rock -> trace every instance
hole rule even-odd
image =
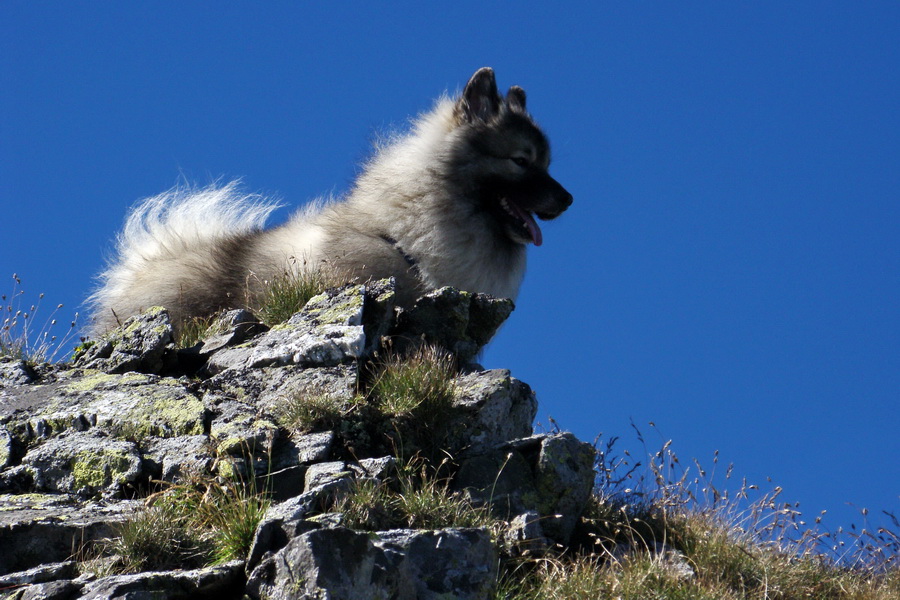
[[[238,309],[224,312],[216,318],[210,327],[209,333],[201,340],[198,354],[202,356],[208,356],[224,348],[236,346],[257,335],[269,329],[266,325],[262,324],[250,311],[243,309]]]
[[[363,598],[395,598],[399,600],[482,599],[490,597],[495,582],[496,553],[487,532],[480,529],[448,529],[436,531],[398,530],[373,534],[359,533],[343,528],[311,530],[294,538],[282,549],[262,562],[251,574],[246,591],[250,598],[274,600],[302,597],[356,600]]]
[[[543,437],[535,473],[535,482],[539,495],[538,512],[548,517],[559,514],[559,517],[542,519],[541,526],[547,537],[566,544],[574,528],[586,506],[592,492],[594,480],[593,465],[596,451],[591,444],[579,441],[573,434],[565,432]]]
[[[316,463],[320,463],[328,460],[331,454],[331,450],[334,443],[335,435],[331,430],[325,432],[311,433],[294,436],[291,441],[291,447],[296,449],[296,462],[301,464]]]
[[[93,541],[113,535],[112,526],[125,520],[141,505],[140,501],[119,501],[112,503],[86,502],[72,496],[61,495],[18,494],[14,495],[0,495],[0,549],[14,548],[16,552],[0,551],[0,574],[6,574],[33,568],[43,564],[64,561],[83,546]]]
[[[226,399],[237,400],[262,411],[277,415],[297,396],[308,395],[325,395],[340,400],[350,401],[355,396],[358,380],[358,369],[355,363],[330,367],[308,368],[291,365],[280,367],[238,369],[225,371],[204,382],[204,401],[211,407]]]
[[[27,585],[15,590],[8,596],[4,596],[5,599],[12,600],[73,600],[80,597],[79,593],[82,589],[82,585],[72,580],[60,580],[50,582]]]
[[[0,427],[0,470],[1,470],[13,464],[13,453],[14,449],[12,436],[8,432],[5,427]]]
[[[205,435],[192,435],[170,438],[153,438],[146,440],[141,447],[144,470],[151,474],[153,478],[169,482],[174,482],[189,474],[207,474],[211,472],[215,460],[210,449],[209,437]]]
[[[537,401],[531,389],[504,370],[484,371],[471,361],[513,309],[511,301],[445,288],[426,295],[406,311],[396,306],[393,279],[335,288],[315,297],[286,323],[267,330],[247,311],[226,312],[195,347],[175,351],[166,310],[152,308],[79,353],[73,364],[40,365],[0,357],[0,493],[0,524],[0,587],[16,598],[241,598],[451,598],[491,598],[497,570],[497,552],[486,529],[355,532],[343,527],[350,522],[334,505],[357,482],[371,482],[397,493],[397,459],[386,454],[421,451],[424,471],[432,447],[438,457],[452,456],[452,465],[439,471],[476,504],[489,505],[494,516],[509,522],[501,541],[508,555],[540,557],[551,544],[566,542],[592,488],[593,449],[568,434],[531,436]],[[273,503],[256,529],[247,561],[209,568],[109,576],[76,575],[65,560],[111,547],[96,540],[117,535],[117,527],[167,482],[191,484],[197,473],[213,486],[239,480],[264,491]],[[371,358],[387,347],[401,355],[424,341],[454,352],[463,372],[455,378],[452,407],[427,422],[390,416],[360,396],[371,386]],[[114,500],[124,495],[142,499]]]
[[[0,493],[25,493],[33,490],[34,481],[32,473],[30,469],[22,465],[17,465],[0,471]]]
[[[387,335],[393,326],[396,300],[396,281],[392,278],[370,282],[365,285],[365,300],[363,314],[363,323],[366,340],[365,355],[369,356],[378,350],[383,336]]]
[[[365,335],[362,320],[363,307],[365,302],[365,287],[361,285],[350,285],[315,296],[296,314],[286,322],[255,338],[246,344],[237,347],[224,349],[212,355],[207,365],[208,373],[215,374],[230,369],[256,368],[275,365],[299,364],[305,366],[331,366],[340,364],[363,356],[365,347]]]
[[[347,480],[353,476],[353,471],[348,469],[346,464],[342,461],[334,461],[315,464],[309,467],[306,472],[305,479],[305,491],[311,491],[321,486],[343,480]]]
[[[0,389],[8,386],[25,385],[31,383],[35,380],[35,374],[31,368],[25,361],[16,359],[3,355],[0,359]]]
[[[383,480],[394,474],[397,468],[397,462],[394,457],[390,456],[385,457],[365,459],[359,461],[358,465],[348,465],[357,472],[357,477],[365,477],[377,480]]]
[[[74,579],[77,575],[77,562],[70,560],[68,561],[44,564],[25,571],[0,576],[0,590],[20,585],[42,583],[64,579]]]
[[[460,414],[449,427],[451,433],[447,445],[453,448],[464,448],[468,454],[477,454],[507,441],[531,435],[533,421],[537,411],[537,399],[529,386],[510,376],[509,370],[492,370],[467,374],[457,378],[454,406],[461,409]]]
[[[103,436],[74,432],[47,441],[28,452],[23,459],[23,464],[30,469],[36,490],[60,493],[76,493],[83,496],[93,496],[99,494],[110,496],[120,495],[125,485],[135,483],[142,474],[142,461],[136,445],[132,442],[114,441]]]
[[[149,572],[127,575],[104,577],[87,583],[81,591],[81,600],[101,600],[151,598],[181,599],[188,600],[196,598],[239,598],[240,594],[236,593],[242,578],[244,565],[243,561],[233,561],[223,565],[183,571]]]
[[[504,542],[509,552],[514,556],[540,557],[547,553],[551,543],[544,535],[540,524],[541,516],[535,511],[528,511],[515,517],[509,522],[509,526],[504,533]]]
[[[94,371],[71,370],[49,384],[37,384],[20,388],[10,393],[3,405],[3,415],[9,422],[7,427],[24,442],[34,437],[49,437],[68,430],[85,431],[95,426],[124,438],[139,439],[148,436],[173,436],[203,434],[206,412],[202,402],[179,380],[137,373],[107,374]]]
[[[475,357],[513,310],[514,306],[511,300],[493,298],[486,295],[467,292],[445,287],[429,293],[418,299],[412,307],[400,313],[392,335],[413,340],[424,339],[428,344],[437,345],[455,354],[460,364],[465,364]]]
[[[152,307],[138,315],[128,318],[120,327],[115,329],[79,354],[73,362],[74,366],[87,369],[96,369],[113,375],[133,371],[148,373],[159,373],[164,366],[164,355],[173,348],[174,331],[167,309],[160,307]]]
[[[594,447],[579,441],[570,433],[534,436],[502,445],[495,450],[471,457],[462,463],[454,483],[456,489],[465,490],[476,503],[490,505],[493,514],[509,521],[518,515],[534,511],[540,515],[540,526],[543,535],[560,544],[566,544],[590,497],[594,480],[593,464]]]

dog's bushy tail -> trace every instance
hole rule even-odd
[[[132,209],[117,240],[117,252],[120,262],[134,256],[149,258],[159,254],[174,252],[182,245],[208,241],[230,235],[249,233],[263,228],[267,219],[280,205],[255,194],[241,193],[239,180],[222,185],[214,184],[204,188],[178,187],[142,201]]]
[[[259,195],[241,192],[239,180],[223,184],[214,184],[204,188],[181,186],[139,202],[129,213],[123,229],[117,238],[115,253],[106,270],[100,275],[98,287],[87,301],[94,319],[89,329],[95,335],[116,325],[117,314],[128,316],[154,304],[165,303],[186,278],[217,270],[216,255],[212,250],[220,240],[249,234],[262,229],[267,219],[281,205]]]

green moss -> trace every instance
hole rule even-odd
[[[327,295],[321,294],[310,299],[304,312],[321,324],[345,324],[349,315],[355,314],[362,308],[364,300],[363,285],[357,285],[349,288],[342,294],[346,297],[343,302],[336,305],[331,305],[327,304],[321,308],[315,306],[319,303],[328,301]]]
[[[70,466],[73,476],[75,489],[89,488],[94,489],[100,488],[112,483],[125,483],[125,476],[132,467],[132,457],[123,450],[115,448],[102,448],[95,450],[88,450],[78,453],[70,462]]]
[[[149,402],[131,415],[139,420],[144,419],[152,420],[148,425],[155,435],[166,435],[169,428],[172,435],[198,435],[204,433],[203,420],[204,408],[202,403],[199,399],[189,396],[181,396],[175,397],[165,393],[158,393],[151,397]]]
[[[62,391],[70,393],[89,392],[114,386],[141,384],[150,382],[151,378],[147,375],[136,373],[128,373],[121,375],[116,375],[108,374],[97,371],[90,375],[83,377],[63,386]]]

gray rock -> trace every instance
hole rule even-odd
[[[4,356],[0,358],[0,388],[10,386],[23,385],[31,383],[35,380],[35,374],[25,361]]]
[[[496,553],[487,532],[480,529],[449,529],[437,531],[398,530],[373,534],[359,533],[343,528],[313,530],[294,538],[281,550],[264,560],[251,574],[246,591],[252,599],[328,598],[332,600],[355,600],[363,598],[394,598],[398,600],[485,599],[490,597],[495,582]]]
[[[0,470],[12,465],[13,459],[13,439],[7,430],[5,426],[0,426]]]
[[[516,556],[539,557],[545,555],[550,546],[550,542],[544,535],[540,524],[541,516],[535,511],[528,511],[513,518],[504,533],[504,544],[511,555]]]
[[[387,335],[394,325],[395,317],[396,293],[396,283],[393,277],[392,278],[365,283],[365,300],[363,316],[363,322],[366,339],[365,355],[369,356],[378,349],[383,336]]]
[[[247,310],[243,309],[238,309],[224,312],[216,318],[210,327],[210,332],[201,341],[198,353],[202,356],[208,356],[222,349],[235,346],[269,329],[266,325],[262,324],[257,317]]]
[[[324,485],[351,478],[353,475],[353,471],[347,468],[347,464],[342,461],[320,463],[312,465],[307,469],[305,477],[305,490],[310,491]]]
[[[152,473],[152,477],[169,482],[174,482],[189,474],[207,474],[211,472],[215,458],[212,454],[208,435],[192,435],[169,438],[151,438],[142,443],[142,456],[145,470]]]
[[[538,511],[546,517],[540,524],[547,537],[566,544],[586,505],[592,492],[594,480],[593,466],[595,455],[595,449],[591,444],[579,441],[573,434],[566,432],[543,437],[535,473],[535,482],[539,496]]]
[[[417,340],[424,339],[427,343],[440,346],[454,353],[462,365],[473,359],[514,309],[512,301],[445,287],[429,293],[418,299],[412,307],[400,313],[393,335]]]
[[[9,420],[7,428],[24,442],[34,437],[49,437],[68,430],[84,431],[96,427],[125,438],[138,439],[148,436],[160,436],[165,437],[203,433],[206,414],[203,404],[180,380],[136,373],[120,374],[107,374],[96,371],[71,370],[61,374],[52,382],[21,387],[9,393],[2,405],[2,415]]]
[[[476,503],[490,505],[495,516],[509,520],[520,514],[535,511],[541,516],[540,525],[543,535],[560,544],[566,544],[590,497],[594,480],[593,461],[595,452],[592,445],[578,441],[570,432],[548,435],[539,435],[505,444],[495,450],[464,460],[453,484],[456,489],[465,490]]]
[[[358,368],[355,363],[330,367],[308,368],[292,365],[276,368],[236,369],[223,372],[204,382],[204,402],[214,410],[215,406],[225,400],[236,400],[261,411],[276,415],[283,411],[286,403],[290,403],[295,397],[306,394],[324,395],[341,400],[351,401],[357,389]]]
[[[287,545],[288,541],[305,532],[322,527],[322,523],[306,519],[316,513],[320,513],[332,505],[335,494],[345,492],[348,487],[347,480],[338,479],[323,484],[308,492],[271,506],[257,527],[247,561],[248,572],[252,570],[265,556],[275,552]]]
[[[0,548],[5,549],[15,548],[15,552],[0,551],[0,574],[6,574],[33,568],[43,564],[64,561],[85,545],[89,545],[92,541],[114,535],[112,526],[125,520],[141,505],[141,501],[119,501],[112,504],[82,501],[70,496],[31,494],[0,495]]]
[[[30,468],[36,490],[60,493],[76,493],[83,496],[102,494],[106,496],[118,495],[126,484],[134,483],[142,474],[142,463],[139,451],[134,443],[114,440],[89,434],[75,432],[49,440],[29,451],[23,458],[23,465]]]
[[[17,465],[0,471],[0,493],[25,493],[32,490],[34,482],[32,472],[28,467],[21,465]]]
[[[73,600],[80,597],[80,592],[82,588],[81,583],[71,580],[60,580],[50,582],[27,585],[21,588],[15,590],[8,596],[3,597],[9,600]]]
[[[350,465],[357,473],[357,477],[366,477],[378,480],[383,480],[394,474],[397,468],[397,460],[392,456],[377,458],[361,459],[357,465]]]
[[[184,571],[147,572],[130,575],[123,575],[104,577],[88,583],[83,587],[81,599],[85,600],[144,599],[159,598],[188,600],[200,597],[214,598],[235,596],[235,589],[240,583],[243,573],[244,565],[243,561],[233,561],[223,565]]]
[[[305,366],[333,366],[363,356],[365,347],[365,337],[362,316],[365,299],[365,287],[361,285],[350,285],[315,296],[296,314],[287,321],[241,346],[225,349],[213,354],[207,365],[207,370],[213,374],[230,369],[256,368],[275,365],[297,364]]]
[[[152,307],[138,315],[128,318],[120,327],[115,329],[78,355],[72,363],[79,368],[97,369],[107,373],[117,374],[132,371],[148,373],[158,373],[164,367],[164,354],[173,348],[174,332],[167,309],[160,307]]]
[[[503,442],[528,436],[532,434],[532,423],[537,411],[537,399],[529,386],[510,376],[509,370],[492,370],[467,374],[457,378],[454,405],[462,410],[457,418],[450,426],[451,435],[448,445],[454,448],[465,448],[469,454],[476,454],[492,448]]]
[[[219,403],[215,408],[216,413],[210,427],[210,438],[215,447],[218,456],[248,456],[259,452],[267,454],[271,452],[279,427],[272,417],[260,413],[252,404],[236,401],[226,400]]]
[[[29,584],[43,583],[63,579],[74,579],[77,575],[77,565],[75,561],[63,561],[65,562],[48,563],[23,571],[0,576],[0,590],[14,586]]]
[[[292,436],[291,443],[292,448],[296,449],[296,462],[302,464],[326,462],[330,457],[335,438],[334,432],[330,431],[326,431]]]

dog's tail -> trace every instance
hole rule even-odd
[[[140,202],[130,211],[122,231],[117,238],[115,254],[105,271],[99,277],[99,285],[87,302],[93,316],[89,331],[95,335],[114,327],[120,316],[128,316],[154,305],[168,305],[177,301],[188,283],[204,285],[204,275],[213,276],[222,267],[216,262],[226,258],[217,249],[223,240],[245,236],[262,229],[267,219],[280,205],[259,195],[242,193],[238,180],[223,185],[214,184],[204,188],[178,187]]]

